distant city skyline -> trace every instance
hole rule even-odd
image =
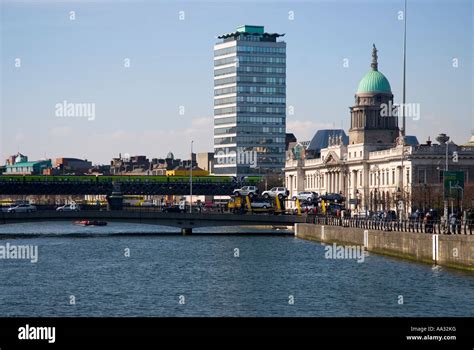
[[[293,132],[299,140],[309,140],[318,129],[343,127],[347,134],[350,121],[349,106],[353,105],[358,82],[369,71],[371,46],[374,42],[379,50],[379,66],[390,82],[396,103],[401,103],[403,21],[397,18],[404,5],[402,1],[373,1],[298,2],[249,1],[241,2],[170,2],[131,1],[112,3],[107,1],[87,2],[26,1],[19,3],[4,0],[1,5],[2,21],[0,150],[1,164],[10,155],[19,151],[32,159],[68,157],[86,158],[95,163],[108,163],[120,153],[159,158],[171,151],[179,158],[188,158],[192,139],[195,153],[213,151],[213,48],[217,35],[243,24],[265,25],[266,31],[284,33],[287,46],[287,132]],[[409,1],[408,13],[407,74],[407,102],[420,104],[420,120],[407,119],[407,134],[417,136],[420,143],[445,131],[455,143],[466,143],[474,129],[473,88],[473,4],[470,0],[436,1]],[[66,102],[94,107],[94,116],[58,114],[57,105]]]

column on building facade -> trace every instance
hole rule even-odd
[[[342,180],[343,194],[346,198],[348,202],[349,199],[349,195],[348,190],[349,186],[348,181],[347,170],[343,172]]]
[[[337,183],[336,181],[337,187],[336,192],[339,193],[340,191],[340,171],[337,171],[337,179],[336,177]]]
[[[335,193],[336,189],[336,174],[333,170],[332,175],[332,184],[331,193]]]
[[[340,171],[339,174],[339,192],[343,193],[344,195],[344,175],[342,171]]]
[[[361,209],[365,209],[369,207],[369,200],[370,192],[369,185],[370,167],[368,163],[364,163],[364,175],[363,190],[361,194]]]
[[[403,190],[402,188],[403,174],[402,172],[403,170],[401,165],[397,167],[397,171],[396,172],[397,176],[396,180],[397,186],[401,189],[399,190]]]
[[[352,198],[356,198],[357,182],[357,177],[358,173],[357,170],[353,170],[352,173],[351,183],[352,187]]]
[[[287,187],[290,192],[290,196],[293,196],[293,175],[290,175],[288,176]]]
[[[331,174],[328,170],[327,176],[328,182],[326,188],[327,192],[330,193],[331,191]]]
[[[326,173],[326,175],[325,192],[329,193],[330,191],[330,174],[328,170]]]
[[[297,172],[295,181],[296,181],[295,185],[296,189],[296,193],[303,191],[304,191],[304,185],[305,187],[304,181],[305,177],[304,162],[303,160],[299,160],[299,165],[297,168]]]
[[[327,192],[330,193],[331,193],[332,183],[332,173],[330,172],[328,172],[328,181]]]
[[[321,172],[318,176],[319,192],[320,195],[323,191],[323,181],[324,177],[322,176],[324,176]]]

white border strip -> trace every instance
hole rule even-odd
[[[433,261],[437,262],[439,259],[439,235],[437,234],[433,234],[432,237],[432,243],[433,257]]]

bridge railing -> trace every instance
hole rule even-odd
[[[474,230],[474,220],[459,220],[454,224],[446,224],[439,220],[426,221],[416,220],[392,220],[361,218],[344,218],[332,216],[326,216],[308,215],[306,221],[306,222],[320,225],[325,225],[340,226],[350,228],[358,228],[374,230],[380,230],[390,232],[413,232],[435,234],[459,234],[472,235]]]

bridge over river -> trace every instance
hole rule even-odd
[[[247,214],[211,213],[169,213],[157,211],[134,211],[130,210],[116,211],[68,211],[64,212],[53,210],[44,210],[27,213],[22,213],[18,212],[12,213],[4,212],[0,213],[0,224],[6,224],[30,222],[53,221],[69,221],[92,220],[124,222],[150,224],[177,227],[181,228],[182,234],[191,234],[193,228],[202,227],[229,226],[292,226],[296,223],[302,223],[306,222],[306,218],[301,216],[291,215]]]

